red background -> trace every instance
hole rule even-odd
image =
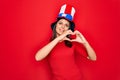
[[[120,0],[42,0],[44,1],[38,0],[1,0],[0,3],[0,20],[1,18],[0,25],[0,80],[50,80],[50,72],[46,59],[41,61],[42,62],[36,62],[34,58],[34,56],[37,50],[38,50],[49,41],[49,36],[51,35],[51,31],[50,24],[55,21],[56,16],[57,17],[60,7],[65,3],[71,4],[75,7],[76,11],[74,21],[76,24],[76,29],[77,29],[83,33],[83,34],[95,50],[97,54],[97,60],[96,62],[92,62],[81,59],[77,60],[84,78],[83,80],[120,80],[120,64],[119,60],[120,56],[120,48],[120,40],[119,36],[120,32],[119,28],[120,26]]]

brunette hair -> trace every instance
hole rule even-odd
[[[51,24],[52,31],[53,29],[52,34],[51,41],[55,39],[57,37],[56,32],[56,25],[59,20],[63,18],[58,18],[56,19],[58,20]],[[72,47],[72,43],[70,41],[66,40],[64,42],[67,47]],[[70,23],[70,27],[69,30],[70,28],[73,32],[74,30],[75,25],[74,22],[69,21]],[[67,37],[67,38],[71,39],[69,35],[65,37]]]

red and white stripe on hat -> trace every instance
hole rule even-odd
[[[74,14],[75,14],[75,10],[74,7],[73,7],[70,5],[64,4],[61,8],[59,13],[59,17],[64,17],[68,19],[69,20],[73,20]]]

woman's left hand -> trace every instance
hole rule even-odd
[[[83,44],[87,51],[88,55],[88,57],[87,58],[92,60],[95,61],[96,59],[96,54],[92,47],[91,47],[85,38],[80,32],[76,30],[76,32],[75,30],[73,34],[76,35],[76,38],[69,41],[72,41],[77,42]]]
[[[75,32],[74,30],[74,35],[76,35],[76,38],[71,40],[73,43],[73,41],[76,42],[84,44],[87,42],[83,35],[77,30]]]

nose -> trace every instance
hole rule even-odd
[[[65,27],[65,25],[60,26],[64,29]]]

